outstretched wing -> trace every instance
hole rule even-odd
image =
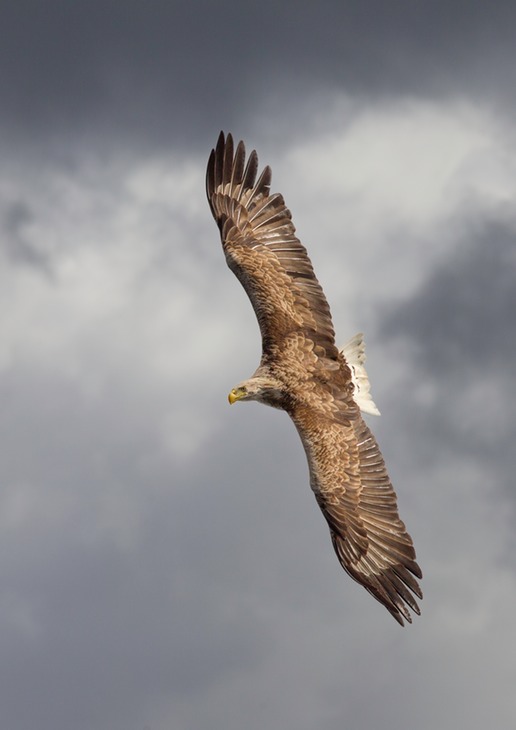
[[[211,210],[219,227],[227,263],[243,285],[252,303],[261,330],[264,355],[271,354],[282,344],[285,335],[300,330],[314,343],[316,355],[337,360],[338,356],[329,306],[305,249],[296,236],[290,213],[280,194],[270,194],[271,169],[267,166],[257,179],[258,159],[255,151],[251,152],[246,164],[244,143],[240,141],[234,153],[232,136],[221,133],[215,150],[211,152],[207,168],[206,189]]]
[[[240,142],[234,152],[232,137],[221,134],[208,162],[206,186],[210,207],[219,227],[227,263],[242,283],[253,305],[262,335],[264,357],[272,360],[285,353],[287,337],[301,331],[304,342],[313,342],[313,353],[325,369],[324,377],[312,382],[309,390],[296,402],[303,405],[289,411],[300,433],[309,460],[312,488],[329,525],[335,550],[344,569],[385,605],[398,622],[411,621],[409,610],[420,613],[414,595],[422,597],[416,578],[421,576],[411,539],[398,515],[395,495],[377,444],[361,417],[349,391],[350,374],[344,359],[335,346],[330,310],[305,249],[295,235],[290,213],[280,194],[270,194],[271,171],[267,166],[257,179],[258,164],[256,152],[251,153],[246,164],[244,144]]]
[[[422,577],[411,538],[398,514],[396,496],[387,473],[384,461],[376,441],[360,415],[353,419],[325,418],[318,422],[311,413],[299,412],[293,417],[304,445],[310,468],[311,484],[320,507],[329,525],[334,548],[342,566],[351,577],[361,584],[379,601],[384,605],[402,626],[404,618],[411,624],[410,609],[419,615],[420,611],[414,596],[423,597],[416,578]]]

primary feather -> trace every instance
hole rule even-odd
[[[221,133],[208,162],[206,186],[209,205],[219,228],[226,260],[248,294],[258,320],[262,338],[262,359],[255,374],[231,391],[230,400],[257,400],[286,411],[293,420],[304,446],[309,466],[311,487],[329,526],[334,549],[343,568],[385,606],[399,623],[411,622],[410,609],[419,615],[419,608],[414,596],[423,597],[416,578],[421,578],[412,541],[398,515],[396,497],[377,443],[362,418],[360,408],[377,410],[369,395],[369,383],[363,367],[363,352],[356,352],[359,343],[352,341],[351,369],[344,352],[337,349],[329,306],[305,249],[296,236],[290,213],[281,195],[270,193],[271,170],[266,166],[258,178],[258,160],[255,150],[246,159],[243,141],[234,148],[232,136]]]

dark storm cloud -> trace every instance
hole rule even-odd
[[[516,310],[516,230],[513,224],[488,220],[470,224],[463,235],[464,240],[440,268],[430,275],[422,290],[408,307],[405,303],[390,314],[383,322],[383,337],[401,335],[409,337],[415,352],[417,364],[430,376],[441,377],[442,372],[458,378],[470,377],[472,372],[479,375],[496,370],[506,373],[512,370],[512,364],[516,359],[516,346],[514,314]]]
[[[0,30],[0,88],[4,125],[30,143],[49,136],[57,146],[91,138],[93,131],[144,139],[147,145],[208,133],[221,126],[244,124],[259,102],[272,99],[276,118],[284,107],[298,104],[295,97],[337,88],[347,92],[369,95],[390,94],[427,95],[453,93],[469,94],[480,87],[483,95],[513,95],[513,84],[506,84],[511,73],[516,8],[512,2],[490,4],[488,17],[484,3],[426,3],[298,2],[246,4],[244,14],[238,2],[65,2],[28,0],[3,6]]]
[[[506,221],[483,220],[466,227],[468,237],[437,270],[431,273],[423,287],[410,301],[392,308],[378,326],[385,340],[398,337],[404,338],[413,359],[412,378],[407,390],[415,396],[411,408],[407,410],[408,427],[421,435],[414,446],[420,456],[432,463],[437,455],[460,456],[470,461],[490,465],[498,485],[514,497],[513,475],[516,468],[516,459],[513,446],[516,435],[516,424],[509,394],[513,391],[514,365],[516,358],[516,229],[513,222]]]

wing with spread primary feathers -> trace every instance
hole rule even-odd
[[[300,329],[315,343],[317,354],[337,359],[338,351],[334,343],[334,333],[329,307],[324,294],[315,276],[312,265],[305,249],[296,236],[290,213],[280,194],[270,194],[271,169],[267,166],[257,179],[258,163],[256,152],[251,152],[246,164],[244,143],[240,142],[234,151],[232,136],[221,133],[216,147],[209,158],[206,182],[207,195],[211,210],[220,230],[227,263],[243,285],[253,305],[261,330],[264,354],[269,353],[282,344],[285,335]]]
[[[206,183],[209,205],[219,228],[228,265],[242,283],[253,305],[261,330],[265,361],[283,368],[283,382],[288,384],[294,396],[288,411],[300,434],[309,462],[312,489],[329,526],[334,547],[342,567],[385,606],[399,623],[411,622],[410,609],[419,615],[419,609],[414,596],[423,597],[416,579],[421,577],[412,542],[398,514],[395,494],[377,443],[363,420],[350,388],[351,374],[344,357],[336,348],[330,310],[305,249],[295,235],[290,213],[280,194],[270,194],[271,171],[267,166],[257,179],[258,165],[256,151],[251,152],[246,163],[244,146],[241,141],[234,150],[232,137],[221,134],[209,160]],[[302,349],[287,351],[298,334],[300,342],[309,344],[318,366],[308,371]],[[293,369],[301,367],[302,377],[296,379]]]
[[[361,416],[351,420],[324,419],[319,422],[309,413],[298,412],[294,419],[306,451],[310,469],[312,487],[319,505],[329,525],[334,549],[343,568],[385,606],[402,626],[404,619],[412,623],[408,607],[419,615],[420,611],[413,594],[422,599],[422,594],[416,579],[422,577],[411,538],[398,514],[396,497],[377,443]]]

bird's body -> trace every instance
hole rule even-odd
[[[232,137],[221,134],[215,150],[211,152],[207,173],[207,194],[211,210],[219,227],[227,263],[244,287],[253,305],[262,334],[262,359],[254,375],[231,390],[229,401],[255,400],[286,411],[295,423],[306,453],[310,472],[310,484],[330,528],[333,545],[343,568],[383,604],[402,626],[403,619],[412,622],[408,606],[419,615],[419,609],[413,594],[423,597],[416,579],[422,577],[411,539],[398,515],[396,500],[379,448],[360,411],[378,412],[369,395],[369,386],[363,365],[363,343],[358,335],[342,352],[336,346],[330,310],[305,249],[295,235],[290,213],[280,194],[270,194],[271,171],[267,166],[257,179],[258,166],[256,152],[252,152],[246,163],[244,146],[241,141],[234,152]]]

